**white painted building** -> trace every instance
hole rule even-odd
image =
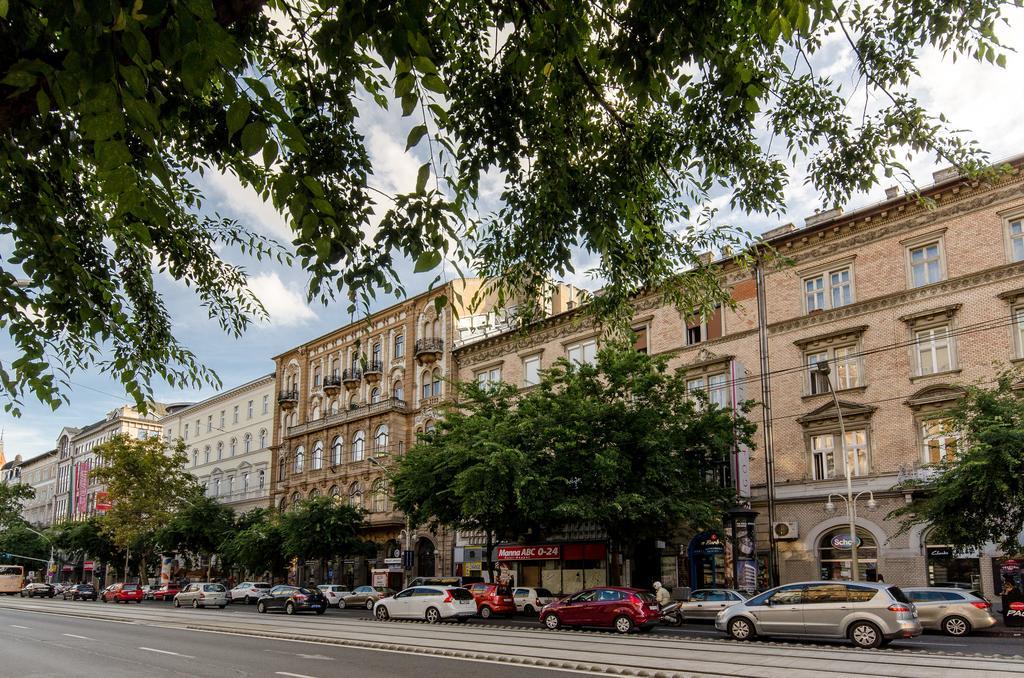
[[[21,483],[31,486],[35,492],[34,498],[23,501],[21,516],[24,520],[37,528],[46,527],[52,524],[53,520],[55,499],[57,491],[57,450],[55,449],[24,461],[21,467]]]
[[[270,505],[269,493],[275,381],[273,373],[226,391],[204,401],[174,411],[160,421],[165,442],[172,443],[180,439],[185,443],[188,458],[187,469],[206,489],[207,495],[217,498],[240,513],[251,509]]]

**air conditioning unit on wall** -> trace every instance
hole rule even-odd
[[[799,524],[795,521],[789,522],[777,522],[773,523],[773,533],[776,540],[796,540],[799,536]]]

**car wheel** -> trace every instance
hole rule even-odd
[[[618,633],[627,634],[633,631],[635,624],[628,616],[621,615],[613,621],[615,629]]]
[[[558,616],[553,613],[548,613],[542,620],[545,627],[550,630],[558,630],[561,626],[561,622]]]
[[[883,639],[882,635],[878,627],[872,623],[863,621],[853,623],[848,634],[850,639],[857,647],[867,649],[873,649],[879,647]]]
[[[729,635],[735,640],[741,641],[750,640],[755,634],[754,627],[750,621],[742,617],[738,617],[730,622],[728,626]]]
[[[285,613],[288,615],[295,615],[295,607],[293,602],[289,601],[285,607]]]
[[[378,606],[375,611],[375,617],[380,621],[387,621],[390,616],[386,606],[382,604]]]
[[[261,601],[257,603],[257,612],[262,614],[267,612],[266,606],[264,602]]]
[[[173,600],[173,604],[175,608],[179,608],[182,606],[181,605],[180,601],[176,598]]]
[[[368,610],[372,610],[374,606],[374,602],[371,598],[366,601],[366,609]]]
[[[197,610],[200,606],[198,600],[199,599],[193,599],[192,602],[192,608]]]
[[[327,609],[321,608],[319,609],[317,609],[316,612],[317,615],[321,615],[325,614],[326,610]]]
[[[438,609],[434,607],[429,607],[426,611],[425,618],[428,623],[438,623],[441,619],[441,615]]]
[[[962,617],[958,616],[952,616],[945,619],[942,624],[942,629],[945,634],[956,637],[965,636],[971,632],[971,625],[969,621]]]
[[[141,604],[142,600],[141,599],[134,601],[138,604]]]
[[[251,598],[247,595],[244,599],[244,603],[245,605],[249,605],[253,603],[252,602]]]
[[[338,609],[346,609],[346,604],[344,600],[345,599],[339,599],[338,603],[337,604]]]
[[[223,605],[218,605],[219,610],[220,609],[224,609],[226,608],[226,604],[221,604]]]
[[[490,619],[492,615],[492,612],[490,608],[486,606],[484,606],[479,610],[479,614],[482,619]]]
[[[20,597],[26,597],[26,595],[24,591],[20,592]]]
[[[535,613],[535,609],[530,605],[526,605],[523,610],[524,614],[526,614],[530,615]]]

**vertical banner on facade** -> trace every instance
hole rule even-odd
[[[86,514],[88,511],[88,486],[90,462],[82,462],[76,465],[75,478],[75,514]]]
[[[166,586],[170,583],[174,561],[174,555],[164,555],[161,557],[160,586]]]

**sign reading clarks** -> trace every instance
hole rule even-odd
[[[496,550],[496,558],[498,561],[541,560],[555,560],[559,559],[561,554],[560,545],[540,545],[536,546],[499,546]]]

